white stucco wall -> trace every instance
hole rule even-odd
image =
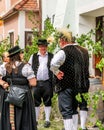
[[[75,2],[77,1],[73,0],[75,1],[69,0],[67,2],[67,3],[65,15],[64,19],[63,26],[65,26],[69,24],[70,26],[70,28],[69,28],[73,33],[73,35],[75,35],[77,26],[76,21],[76,6]]]
[[[104,0],[86,0],[82,1],[80,0],[76,0],[77,4],[77,10],[81,13],[87,12],[98,9],[104,7]]]
[[[55,18],[54,27],[58,28],[63,27],[64,22],[66,13],[66,9],[68,1],[69,0],[60,0],[62,1],[58,0],[57,3],[55,15]]]
[[[87,16],[79,16],[79,23],[78,28],[79,26],[79,31],[78,35],[80,36],[82,33],[87,34],[91,29],[95,29],[95,17]],[[89,70],[90,74],[91,75],[95,75],[95,72],[93,67],[92,58],[92,54],[89,60],[90,60],[89,64],[90,62],[89,67],[89,68],[90,72]],[[95,42],[95,36],[94,36],[92,38]]]
[[[54,27],[58,28],[62,27],[66,27],[69,23],[70,26],[70,30],[74,33],[72,34],[74,35],[78,34],[79,35],[83,33],[88,33],[91,29],[95,29],[96,23],[96,17],[104,15],[104,0],[42,0],[44,1],[43,4],[44,5],[43,10],[43,21],[47,15],[47,13],[50,18],[53,15],[51,14],[55,14],[55,16]],[[92,66],[92,58],[90,58],[90,74],[93,75],[94,75],[94,70]],[[93,40],[95,40],[95,37],[93,37]],[[51,7],[52,5],[53,7],[53,8]]]
[[[42,27],[44,27],[44,21],[48,15],[52,20],[52,17],[55,13],[54,22],[53,24],[55,28],[66,27],[69,23],[70,25],[70,30],[73,31],[74,35],[75,34],[77,26],[76,22],[75,24],[76,19],[75,18],[75,0],[71,1],[73,0],[42,0]]]
[[[57,0],[42,0],[42,4],[41,2],[42,6],[42,28],[44,28],[44,21],[45,21],[47,17],[51,18],[51,20],[53,23],[52,18],[53,20],[53,15],[55,15],[57,3]]]
[[[86,24],[90,23],[90,27],[91,25],[92,27],[91,23],[94,24],[93,22],[95,17],[99,16],[104,15],[104,0],[73,0],[74,1],[70,0],[42,0],[42,20],[44,21],[48,15],[51,19],[54,14],[55,14],[55,18],[54,25],[56,27],[63,27],[68,25],[69,24],[70,24],[70,28],[73,32],[75,34],[83,32],[83,31],[87,32],[85,31],[89,30],[86,28],[87,30],[83,29],[85,30],[82,31],[82,29],[80,30],[79,26],[81,27],[80,24],[82,23],[81,20],[88,21],[84,23]],[[85,16],[85,17],[81,18],[78,16],[82,15]],[[89,19],[91,18],[91,21],[89,22],[88,18]],[[88,15],[89,17],[89,18],[87,17]],[[87,18],[85,18],[86,16]]]
[[[83,33],[88,33],[91,29],[95,29],[95,17],[87,16],[79,16],[79,34],[78,32],[79,35]]]

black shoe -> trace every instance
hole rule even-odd
[[[93,128],[99,127],[95,125],[94,124]]]
[[[38,121],[36,121],[36,125],[38,125]]]
[[[46,128],[50,127],[50,122],[48,121],[47,120],[44,124],[45,129]]]
[[[62,130],[65,130],[65,128],[62,128]]]

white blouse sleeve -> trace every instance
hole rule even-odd
[[[30,64],[25,64],[22,70],[23,77],[24,76],[28,78],[26,79],[30,79],[35,77],[34,71],[33,70]]]
[[[5,64],[1,64],[3,65],[0,65],[0,77],[2,77],[6,76],[6,71]]]

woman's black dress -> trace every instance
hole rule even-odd
[[[15,130],[37,130],[36,120],[35,113],[35,108],[32,95],[31,93],[31,89],[29,88],[28,81],[22,74],[22,69],[24,65],[25,64],[21,64],[18,68],[19,71],[16,75],[13,70],[12,75],[12,76],[7,73],[6,72],[6,76],[3,79],[8,82],[9,82],[11,78],[12,80],[12,84],[18,85],[20,87],[28,89],[28,92],[27,92],[25,100],[23,104],[22,108],[21,108],[14,106],[14,115],[15,119],[14,117],[15,123]],[[7,95],[7,93],[1,86],[0,88],[0,116],[1,114],[0,121],[0,130],[11,130],[10,120],[9,107],[9,103],[5,102],[5,99]]]

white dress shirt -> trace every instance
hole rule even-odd
[[[65,52],[62,50],[61,50],[57,52],[54,56],[51,61],[51,65],[50,70],[56,75],[57,75],[59,71],[59,67],[62,65],[63,65],[64,62],[66,57]]]
[[[37,72],[37,77],[36,75],[38,81],[39,80],[48,80],[49,78],[48,69],[47,65],[48,59],[48,55],[47,51],[46,54],[44,56],[39,53],[41,52],[38,52],[37,55],[39,55],[39,66]],[[32,64],[32,60],[33,56],[32,54],[29,60],[29,64],[33,65]]]

